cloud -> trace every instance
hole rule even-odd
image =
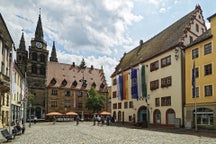
[[[114,70],[114,68],[123,53],[129,49],[128,47],[132,46],[134,41],[127,33],[128,27],[142,20],[142,16],[134,14],[132,11],[134,7],[133,1],[129,0],[118,0],[110,2],[110,0],[95,0],[91,1],[83,0],[76,1],[66,0],[58,1],[60,0],[39,0],[35,1],[29,0],[18,0],[20,1],[12,0],[11,1],[5,0],[1,1],[0,9],[7,24],[9,31],[10,31],[16,47],[18,47],[21,35],[21,30],[24,29],[26,45],[27,49],[30,44],[31,39],[34,38],[34,34],[38,18],[39,8],[41,8],[41,12],[42,22],[45,38],[48,44],[48,49],[51,50],[52,45],[52,41],[56,41],[59,62],[64,62],[77,61],[84,56],[87,60],[91,58],[91,63],[98,66],[99,64],[104,66],[104,70],[106,74],[107,79],[109,79],[110,75]]]
[[[162,13],[164,13],[168,10],[165,8],[160,8],[159,12]]]

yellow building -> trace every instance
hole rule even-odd
[[[185,127],[191,128],[192,127],[198,128],[201,127],[216,128],[216,122],[215,118],[216,108],[216,97],[215,93],[216,87],[216,79],[215,81],[216,73],[216,54],[215,50],[216,50],[214,45],[216,41],[216,14],[215,14],[208,18],[212,26],[200,37],[188,46],[185,51],[185,79],[186,83],[185,87],[186,93],[185,118]],[[192,80],[192,70],[194,66],[194,79]],[[194,85],[192,85],[192,81],[194,82]],[[196,106],[196,111],[195,109]]]
[[[5,22],[1,14],[0,15],[0,128],[2,128],[4,126],[8,126],[9,122],[9,112],[10,94],[10,89],[11,63],[12,57],[11,52],[13,48],[13,41],[8,30]]]

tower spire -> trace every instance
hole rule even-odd
[[[19,49],[26,50],[25,42],[24,35],[24,31],[23,33],[24,30],[22,28],[22,33],[19,46]]]
[[[54,62],[58,62],[57,54],[56,54],[55,41],[53,41],[52,51],[51,54],[50,61]]]
[[[36,28],[35,35],[35,40],[42,41],[43,41],[43,31],[41,19],[41,8],[39,8],[39,16]]]

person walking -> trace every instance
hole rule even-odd
[[[110,116],[108,114],[106,117],[106,125],[109,126],[110,122]]]
[[[99,127],[99,125],[101,121],[101,118],[98,114],[97,119],[97,124]]]
[[[54,115],[53,120],[53,124],[57,123],[56,122],[56,117]]]
[[[34,120],[34,124],[38,123],[37,122],[37,117],[35,115]]]
[[[76,117],[76,125],[79,125],[80,118],[79,115]]]
[[[95,127],[96,121],[96,117],[94,113],[93,120],[93,124]]]

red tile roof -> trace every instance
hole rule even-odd
[[[82,69],[78,66],[73,66],[73,65],[55,62],[48,62],[47,74],[47,78],[46,85],[48,87],[58,88],[77,89],[85,89],[89,90],[94,82],[96,85],[95,89],[98,91],[105,92],[107,92],[107,86],[104,74],[103,69],[89,68]],[[86,81],[87,79],[87,84],[86,88],[82,87],[82,82],[79,81],[82,79],[83,79],[83,76]],[[54,78],[56,82],[55,84],[51,84],[51,82]],[[65,86],[61,83],[65,80],[67,82]],[[75,87],[73,84],[75,80],[77,83],[77,85]],[[104,85],[105,86],[101,88],[102,85]]]

